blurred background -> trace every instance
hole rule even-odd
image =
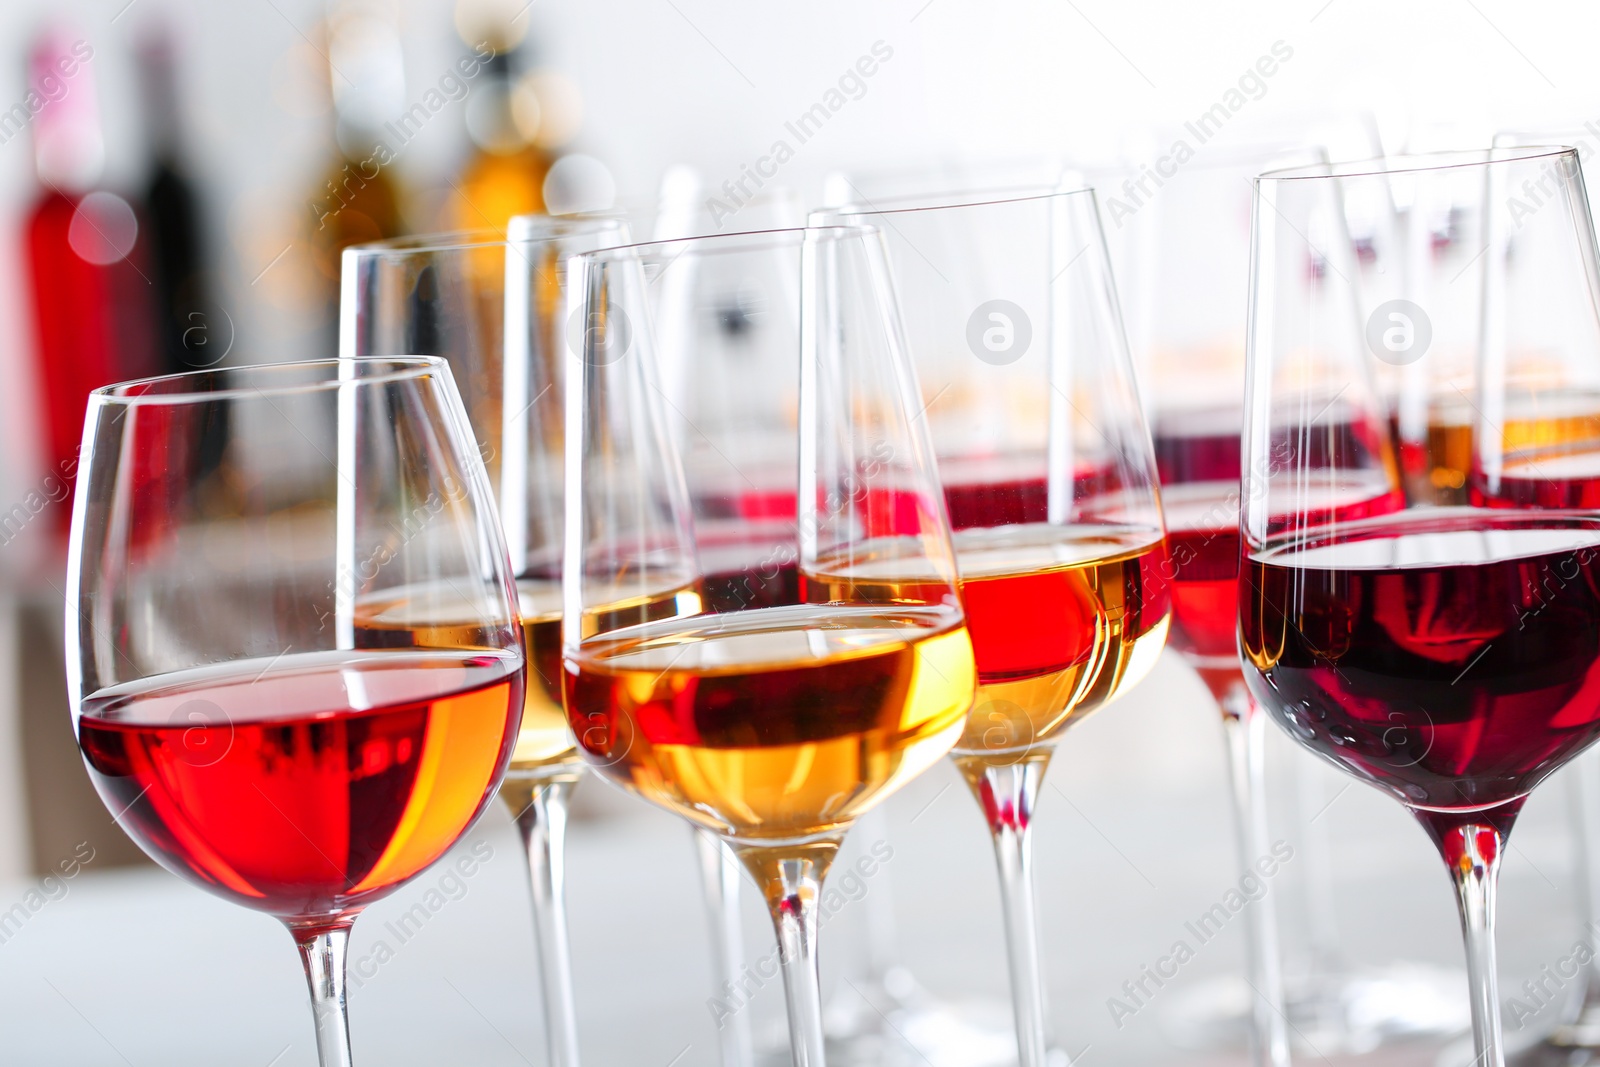
[[[802,208],[821,203],[831,172],[995,166],[1045,158],[1136,173],[1182,139],[1198,152],[1325,127],[1335,155],[1486,144],[1497,129],[1600,120],[1600,6],[1497,0],[1260,0],[1252,3],[918,0],[760,5],[675,0],[4,0],[0,19],[0,880],[20,886],[92,842],[94,872],[143,861],[90,791],[71,737],[60,670],[62,557],[84,393],[105,382],[192,367],[333,356],[339,246],[390,235],[499,226],[513,213],[651,202],[670,167],[692,167],[712,222],[736,230],[745,203],[784,188]],[[1069,909],[1139,919],[1147,891],[1175,915],[1200,912],[1238,877],[1227,827],[1220,736],[1201,686],[1171,662],[1120,707],[1081,729],[1054,772],[1080,819],[1052,817],[1040,842],[1042,892],[1076,894]],[[1337,841],[1325,891],[1357,900],[1347,918],[1353,957],[1393,954],[1459,967],[1453,920],[1436,863],[1398,807],[1330,783],[1326,831]],[[920,975],[947,996],[1005,991],[983,833],[942,769],[895,802],[905,858],[896,891],[907,928],[924,931],[963,890],[939,883],[939,872],[957,861],[969,872],[972,920],[911,950]],[[585,811],[612,828],[575,834],[575,927],[625,910],[628,849],[659,859],[657,910],[696,915],[689,839],[662,818],[591,784]],[[1572,877],[1555,789],[1529,806],[1506,877],[1507,991],[1570,945]],[[1118,1035],[1102,1001],[1167,946],[1154,933],[1096,963],[1096,979],[1075,968],[1083,930],[1049,929],[1051,985],[1079,1032]],[[496,807],[481,830],[498,842],[496,929],[526,921],[506,818]],[[666,1020],[680,1007],[708,1027],[699,990],[650,990],[624,986]],[[180,900],[227,930],[253,929],[252,918],[188,891]],[[601,961],[578,933],[580,996],[604,1001]],[[1236,944],[1186,971],[1185,982],[1238,967]],[[26,931],[41,960],[64,910]],[[1305,757],[1278,745],[1282,779],[1313,773]],[[119,1062],[87,1036],[83,1051],[50,1062]],[[1322,811],[1278,811],[1291,841]],[[269,982],[279,1000],[301,994],[287,966]],[[685,1063],[708,1062],[713,1043],[703,1034]],[[539,1047],[525,1020],[505,1044]],[[1160,1046],[1151,1014],[1128,1024]],[[275,1026],[300,1027],[298,1013],[270,1009]],[[948,817],[916,822],[931,804],[949,805]],[[125,941],[119,950],[135,958],[154,942]],[[489,1039],[483,1063],[509,1053]],[[752,943],[766,951],[757,914]]]

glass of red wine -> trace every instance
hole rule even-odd
[[[1491,426],[1474,418],[1471,437],[1484,436],[1483,458],[1497,454],[1497,478],[1491,483],[1486,469],[1475,469],[1468,488],[1474,499],[1494,507],[1593,508],[1600,506],[1600,361],[1593,358],[1596,344],[1594,319],[1571,315],[1585,307],[1580,301],[1563,301],[1568,317],[1556,323],[1532,317],[1542,307],[1540,257],[1512,257],[1482,300],[1496,321],[1503,321],[1505,343],[1484,351],[1495,367],[1488,380],[1505,379],[1518,408]],[[1532,1041],[1510,1041],[1507,1060],[1528,1067],[1579,1067],[1600,1062],[1600,963],[1590,959],[1567,988],[1552,1023],[1544,1023]],[[1564,777],[1568,791],[1579,909],[1584,935],[1600,921],[1600,749],[1582,754]],[[1595,134],[1576,125],[1499,133],[1496,146],[1576,145],[1580,160],[1595,149]],[[1528,216],[1514,237],[1520,249],[1570,246],[1575,232],[1559,210]],[[1536,997],[1512,1006],[1513,1020],[1529,1031],[1529,1007],[1546,1008]],[[1536,344],[1520,343],[1531,335],[1541,337]]]
[[[1240,432],[1244,423],[1245,338],[1250,256],[1252,177],[1264,170],[1324,162],[1328,154],[1319,148],[1280,143],[1218,149],[1180,169],[1149,200],[1123,200],[1137,212],[1127,224],[1147,228],[1149,248],[1128,303],[1145,311],[1134,356],[1151,419],[1171,556],[1173,623],[1168,645],[1199,675],[1221,712],[1240,861],[1247,866],[1269,850],[1266,723],[1245,689],[1236,643],[1239,552]],[[1180,1040],[1198,1045],[1250,1035],[1257,1063],[1287,1063],[1292,1036],[1322,1052],[1365,1052],[1387,1041],[1459,1033],[1467,1019],[1442,1017],[1435,1006],[1451,997],[1459,979],[1404,961],[1353,961],[1338,930],[1339,903],[1333,883],[1313,873],[1329,863],[1328,820],[1308,819],[1331,799],[1330,775],[1299,766],[1298,755],[1287,753],[1300,829],[1295,845],[1306,854],[1303,907],[1291,910],[1281,935],[1306,947],[1296,967],[1281,959],[1277,893],[1268,894],[1248,910],[1245,980],[1231,975],[1189,988],[1170,1003],[1166,1024]],[[1385,257],[1379,265],[1399,275],[1401,262]],[[1108,191],[1126,197],[1113,180]]]
[[[1170,618],[1170,593],[1155,464],[1124,337],[1094,191],[1035,188],[930,195],[847,205],[813,214],[813,220],[872,224],[884,232],[922,389],[919,414],[932,439],[977,660],[979,688],[967,728],[951,754],[981,810],[992,840],[1000,882],[1019,1063],[1041,1067],[1051,1058],[1040,957],[1031,851],[1033,813],[1052,753],[1068,730],[1142,680],[1163,648]]]
[[[67,673],[74,728],[91,780],[123,829],[160,865],[213,894],[273,916],[288,926],[306,966],[322,1067],[349,1067],[344,968],[349,931],[360,910],[417,876],[456,843],[492,800],[516,740],[524,686],[524,660],[510,572],[486,477],[449,369],[436,358],[325,361],[197,372],[106,387],[91,394],[73,514],[66,607]],[[227,426],[220,448],[208,427]]]
[[[1589,215],[1572,149],[1501,149],[1269,172],[1257,179],[1246,402],[1239,627],[1250,693],[1291,738],[1345,772],[1393,796],[1413,813],[1445,859],[1459,904],[1466,949],[1477,1063],[1498,1067],[1505,1062],[1495,974],[1494,917],[1497,876],[1507,837],[1530,790],[1600,735],[1600,692],[1591,682],[1600,649],[1600,517],[1580,511],[1526,511],[1405,499],[1388,420],[1374,383],[1374,361],[1427,358],[1428,307],[1379,305],[1359,313],[1354,250],[1344,226],[1343,204],[1377,186],[1386,193],[1466,173],[1484,190],[1485,297],[1514,257],[1538,256],[1543,288],[1522,315],[1485,313],[1475,405],[1484,424],[1505,408],[1511,377],[1501,373],[1512,337],[1539,337],[1537,317],[1590,321],[1589,332],[1564,341],[1600,355],[1593,330],[1597,265]],[[1523,182],[1545,184],[1544,226],[1570,231],[1561,245],[1518,242]],[[1475,449],[1486,490],[1495,484],[1495,451],[1480,433]]]

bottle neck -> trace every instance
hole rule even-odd
[[[29,57],[27,106],[34,112],[32,124],[36,172],[41,182],[48,187],[67,194],[87,191],[98,183],[104,171],[105,152],[93,76],[93,49],[85,40],[75,40],[63,31],[50,31],[37,41]]]

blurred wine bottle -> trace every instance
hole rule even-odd
[[[381,149],[384,122],[403,111],[405,92],[403,53],[394,7],[384,0],[331,0],[326,17],[327,56],[335,121],[333,159],[310,199],[312,258],[330,309],[337,306],[341,249],[351,244],[397,236],[403,232],[402,198],[389,151]]]
[[[473,150],[446,202],[444,228],[452,230],[504,229],[513,215],[545,212],[544,182],[554,160],[551,150],[569,137],[575,106],[561,84],[528,67],[527,8],[491,0],[457,0],[454,23],[464,44],[491,53],[466,103],[466,123]]]
[[[138,49],[139,80],[152,166],[145,192],[155,316],[160,336],[160,360],[162,373],[177,373],[214,365],[226,355],[233,338],[233,322],[210,300],[202,216],[192,182],[185,167],[179,128],[179,107],[172,36],[163,26],[148,30]]]
[[[34,333],[36,380],[41,391],[45,454],[51,475],[70,479],[75,473],[88,392],[102,385],[155,373],[159,367],[149,311],[150,270],[141,233],[141,211],[126,198],[101,188],[106,155],[96,96],[92,44],[58,25],[43,32],[29,52],[28,96],[36,171],[42,190],[24,225]],[[63,528],[70,509],[55,509]]]

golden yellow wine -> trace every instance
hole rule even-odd
[[[575,776],[579,769],[575,741],[562,705],[561,656],[562,589],[558,580],[525,579],[517,581],[518,609],[522,619],[527,676],[521,722],[506,780],[551,777],[567,766]],[[439,623],[431,620],[471,617],[456,591],[426,585],[389,591],[364,600],[356,611],[361,644],[386,647],[451,648],[480,647],[483,643],[481,623]],[[678,577],[663,575],[659,583],[663,591],[642,593],[617,588],[603,605],[585,612],[585,635],[623,625],[698,613],[702,602],[696,586]]]
[[[1469,400],[1460,396],[1441,398],[1430,409],[1425,441],[1419,445],[1402,441],[1400,447],[1408,497],[1442,506],[1469,504],[1478,413]],[[1600,444],[1600,396],[1583,389],[1568,391],[1549,390],[1536,397],[1523,392],[1508,397],[1500,434],[1502,448],[1508,459],[1516,453],[1548,454],[1552,451]]]
[[[587,762],[655,802],[712,829],[752,843],[791,841],[842,829],[860,813],[944,756],[960,734],[975,687],[972,645],[958,614],[950,608],[795,605],[660,621],[593,638],[567,657],[564,676],[567,707]]]

